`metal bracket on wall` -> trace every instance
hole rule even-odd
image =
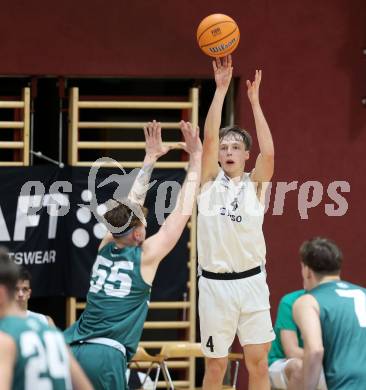
[[[60,161],[57,161],[45,155],[40,151],[36,152],[32,150],[31,149],[30,154],[35,156],[39,158],[47,161],[59,166],[61,168],[65,167],[64,166],[64,163]]]

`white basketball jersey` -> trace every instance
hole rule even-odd
[[[240,272],[265,264],[266,248],[262,229],[264,214],[264,206],[258,201],[255,184],[251,181],[249,173],[244,173],[241,181],[236,184],[227,177],[221,169],[214,181],[204,185],[198,198],[198,219],[197,232],[198,258],[199,266],[204,270],[217,273],[226,272]]]
[[[48,321],[46,316],[40,313],[35,312],[28,310],[27,311],[27,317],[32,318],[36,318],[47,325],[48,325]]]

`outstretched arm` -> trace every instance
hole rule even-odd
[[[271,180],[274,170],[274,147],[271,132],[260,105],[259,98],[259,91],[262,75],[262,70],[256,70],[254,82],[246,81],[248,97],[251,104],[255,122],[257,136],[260,152],[257,158],[254,170],[251,177],[254,182],[267,182]]]
[[[178,197],[176,206],[174,210],[169,216],[156,234],[147,239],[142,246],[143,251],[142,256],[142,272],[144,280],[150,282],[154,279],[155,273],[160,262],[173,248],[176,244],[181,235],[192,212],[200,182],[201,172],[202,146],[199,136],[199,128],[193,128],[191,124],[181,121],[181,128],[185,141],[185,149],[189,154],[189,162],[188,171],[184,182]]]
[[[137,203],[143,206],[146,197],[148,186],[154,166],[159,157],[167,153],[171,148],[163,145],[161,134],[161,123],[154,121],[148,123],[144,128],[144,132],[146,144],[145,148],[146,152],[142,167],[137,176],[129,193],[128,197],[132,202]]]
[[[316,390],[320,376],[324,351],[322,336],[321,325],[319,315],[319,305],[313,296],[306,294],[298,299],[293,306],[293,311],[294,319],[300,329],[302,337],[304,341],[303,372],[303,390]]]
[[[154,120],[152,122],[148,122],[146,126],[144,126],[145,143],[145,157],[143,161],[143,165],[135,179],[128,196],[131,201],[140,205],[143,206],[147,193],[148,187],[154,166],[159,157],[167,153],[172,148],[163,146],[161,134],[161,123]],[[113,235],[108,231],[99,246],[99,250],[109,243],[113,241]]]
[[[219,131],[221,123],[222,110],[225,97],[231,81],[232,75],[232,62],[231,55],[223,58],[224,59],[216,58],[213,62],[213,66],[216,85],[216,90],[210,107],[206,119],[204,127],[203,155],[202,158],[202,176],[201,183],[203,184],[215,178],[217,175],[219,168],[218,163],[219,141]]]

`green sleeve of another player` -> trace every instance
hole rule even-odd
[[[292,307],[295,301],[298,296],[295,297],[292,293],[284,296],[281,300],[278,310],[276,324],[276,328],[279,330],[285,329],[286,330],[292,330],[295,332],[297,331],[297,327],[295,323],[294,319],[292,315]]]
[[[296,324],[295,324],[293,319],[292,318],[292,307],[288,302],[284,302],[282,300],[278,308],[278,310],[276,324],[276,328],[279,330],[285,329],[290,330],[292,330],[296,332]]]

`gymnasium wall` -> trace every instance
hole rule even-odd
[[[241,41],[234,55],[234,75],[238,82],[236,106],[236,122],[254,131],[254,126],[245,91],[245,79],[253,76],[256,67],[263,69],[263,80],[261,92],[262,104],[273,133],[276,149],[276,168],[270,205],[264,226],[268,247],[267,267],[273,308],[284,293],[302,287],[299,269],[298,248],[303,240],[316,235],[331,237],[341,246],[345,255],[343,278],[365,285],[364,258],[365,251],[364,228],[366,117],[366,108],[361,105],[361,98],[366,95],[366,57],[361,52],[366,46],[366,3],[362,0],[326,0],[308,3],[298,0],[232,0],[221,2],[215,0],[185,1],[140,0],[135,2],[116,0],[103,1],[89,0],[54,2],[40,0],[36,2],[3,1],[0,17],[0,75],[82,75],[136,77],[176,77],[205,78],[212,76],[210,61],[198,49],[195,40],[195,29],[202,18],[211,13],[218,12],[227,13],[236,19],[241,31]],[[348,208],[343,216],[327,216],[325,204],[338,205],[327,193],[329,183],[341,181],[344,190],[349,182],[350,192],[343,193]],[[272,215],[280,213],[281,197],[277,193],[276,210],[274,214],[275,191],[278,182],[298,182],[291,185],[296,188],[285,195],[283,215]],[[301,219],[298,198],[306,199],[309,190],[309,197],[317,206],[308,210],[308,219]],[[255,162],[255,148],[250,166]],[[303,185],[306,181],[318,181]]]

